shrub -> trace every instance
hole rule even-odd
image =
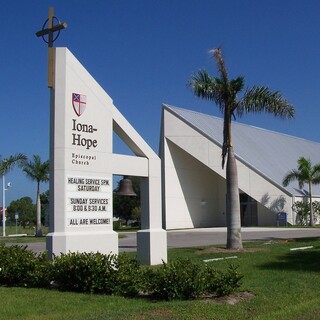
[[[117,221],[113,221],[113,230],[120,230],[121,228],[121,220],[115,220]]]
[[[210,294],[214,294],[218,296],[223,296],[228,295],[235,291],[235,290],[241,286],[241,280],[244,276],[237,271],[237,267],[233,265],[229,265],[229,266],[226,272],[219,271],[210,266],[206,266],[206,292]]]
[[[43,253],[38,255],[30,250],[27,250],[27,246],[20,246],[16,245],[12,246],[5,246],[1,243],[0,248],[0,285],[13,286],[36,287],[49,287],[52,276],[51,262],[47,257],[47,253]]]
[[[141,267],[136,258],[130,258],[125,252],[118,255],[95,253],[74,253],[62,254],[49,261],[46,253],[38,255],[22,246],[8,246],[0,245],[0,285],[31,287],[52,287],[60,290],[87,293],[112,294],[128,297],[135,297],[141,292],[151,294],[154,298],[164,300],[184,300],[195,299],[205,294],[228,295],[240,286],[241,275],[234,266],[230,266],[225,272],[217,271],[211,266],[196,263],[188,259],[178,259],[168,263],[164,263],[160,266],[154,267]]]
[[[99,253],[71,253],[70,253],[55,257],[53,265],[54,283],[58,289],[68,291],[111,294],[114,292],[116,268],[115,267],[115,262],[116,256],[111,254],[107,255]]]
[[[293,211],[297,213],[296,220],[297,224],[302,225],[308,225],[310,221],[310,204],[307,202],[299,201],[295,201],[292,207]],[[320,213],[320,202],[318,201],[313,201],[312,204],[314,217],[316,221],[319,219]]]
[[[114,294],[132,297],[138,294],[141,289],[142,282],[140,272],[140,266],[136,259],[130,259],[126,254],[112,255],[113,254],[106,255],[99,253],[81,253],[72,253],[64,254],[54,259],[54,281],[55,287],[61,290],[70,291],[109,294]]]
[[[145,274],[147,281],[147,288],[153,295],[156,299],[167,300],[186,300],[198,298],[204,292],[205,284],[205,275],[201,266],[188,259],[177,259],[168,264],[163,262],[163,263],[160,267],[152,269],[147,269]]]
[[[145,272],[145,276],[147,283],[146,287],[151,294],[157,299],[166,300],[185,300],[196,299],[205,294],[212,294],[220,296],[227,295],[235,291],[240,285],[240,281],[243,276],[237,271],[237,267],[230,265],[226,272],[218,271],[211,266],[198,264],[193,262],[188,259],[178,259],[168,264],[164,263],[160,267],[152,269],[147,269]]]
[[[139,292],[143,290],[143,283],[144,285],[142,269],[140,265],[137,260],[138,259],[128,257],[128,255],[124,253],[120,253],[115,261],[115,267],[117,271],[116,274],[116,280],[114,293],[123,296],[127,297],[131,297],[138,296]]]

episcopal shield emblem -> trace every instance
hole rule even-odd
[[[79,94],[77,93],[72,93],[72,100],[73,108],[77,116],[81,116],[85,110],[86,108],[86,95]]]

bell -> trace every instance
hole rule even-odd
[[[116,194],[120,196],[137,196],[137,195],[134,191],[132,185],[132,181],[129,179],[125,177],[120,181],[120,185],[119,190]]]

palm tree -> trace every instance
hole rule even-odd
[[[299,184],[299,188],[302,189],[305,183],[309,185],[309,194],[310,216],[310,221],[309,223],[311,227],[315,225],[313,209],[312,202],[312,184],[320,184],[320,163],[316,164],[317,165],[312,166],[311,160],[303,157],[298,158],[298,168],[292,170],[286,174],[283,180],[283,186],[287,187],[291,181],[297,180]]]
[[[2,234],[4,238],[6,234],[5,229],[5,219],[6,221],[5,214],[5,175],[10,171],[13,169],[14,165],[19,164],[20,164],[28,158],[24,155],[25,154],[19,153],[14,155],[13,155],[0,161],[0,176],[2,176],[2,208],[3,220],[2,218],[3,226]]]
[[[40,190],[40,183],[49,181],[49,161],[41,162],[41,159],[39,155],[33,155],[33,159],[32,161],[30,160],[24,163],[23,168],[23,170],[30,179],[37,182],[37,208],[36,231],[36,236],[42,236],[41,221],[41,213]]]
[[[240,210],[240,202],[239,198],[237,170],[232,140],[231,122],[236,112],[239,117],[246,113],[253,112],[257,113],[264,112],[270,113],[281,118],[292,118],[295,112],[293,106],[288,103],[278,91],[273,92],[264,86],[255,86],[246,90],[240,99],[238,95],[244,88],[244,77],[239,77],[230,80],[225,65],[221,48],[217,48],[210,51],[217,64],[219,77],[211,77],[206,70],[201,70],[191,77],[189,84],[196,96],[214,102],[218,106],[224,117],[222,155],[222,168],[226,165],[227,203],[226,207],[227,223],[227,249],[242,249]]]

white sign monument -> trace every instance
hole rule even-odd
[[[111,253],[118,254],[118,234],[113,231],[112,188],[112,174],[137,176],[141,177],[141,229],[137,235],[137,251],[139,260],[146,264],[159,264],[167,259],[167,242],[166,231],[162,229],[161,182],[161,162],[159,158],[122,115],[113,104],[112,100],[67,48],[50,48],[53,52],[53,85],[51,89],[50,170],[50,232],[47,237],[47,249],[50,256],[71,252],[99,252],[107,254]],[[119,155],[112,152],[113,138],[113,130],[129,146],[136,156]]]

